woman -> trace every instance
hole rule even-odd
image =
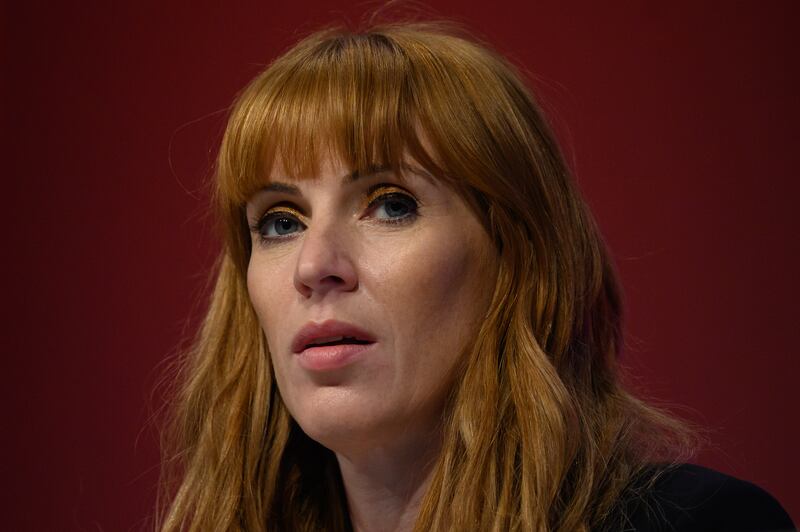
[[[508,63],[486,47],[439,25],[398,23],[355,34],[339,30],[322,31],[302,40],[248,85],[234,106],[218,157],[215,197],[225,240],[209,312],[188,360],[178,396],[168,464],[177,467],[162,530],[611,530],[790,529],[791,522],[773,498],[751,485],[696,466],[679,465],[692,440],[681,424],[630,396],[618,383],[616,360],[621,341],[620,296],[613,268],[594,223],[529,92]]]

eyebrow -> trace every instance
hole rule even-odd
[[[342,177],[342,185],[349,185],[361,179],[392,171],[393,167],[386,165],[376,165],[368,168],[365,172],[354,171],[347,174]],[[278,192],[298,196],[302,195],[298,187],[294,185],[277,181],[273,181],[260,188],[260,192]],[[420,176],[427,179],[432,179],[432,176],[425,171],[403,163],[400,168],[406,171]]]

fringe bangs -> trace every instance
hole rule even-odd
[[[219,199],[230,206],[243,205],[252,194],[269,182],[270,176],[274,171],[289,179],[309,179],[318,174],[321,159],[330,157],[340,161],[353,172],[364,173],[387,167],[401,173],[406,159],[411,158],[433,174],[444,175],[423,146],[414,94],[410,90],[412,71],[406,51],[381,34],[362,35],[340,34],[340,30],[330,30],[305,40],[290,54],[279,59],[245,90],[232,114],[229,128],[223,141],[224,160],[220,158],[217,183]]]

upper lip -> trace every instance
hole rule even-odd
[[[302,327],[295,336],[292,342],[291,347],[293,353],[301,353],[306,347],[317,339],[340,336],[351,337],[360,340],[371,342],[375,342],[375,337],[370,333],[352,324],[331,319],[320,322],[309,322]]]

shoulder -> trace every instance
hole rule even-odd
[[[625,507],[627,530],[639,532],[668,532],[721,531],[744,532],[767,531],[791,531],[796,529],[785,510],[769,493],[753,484],[707,468],[690,464],[665,467],[654,466],[650,469],[652,481],[645,486],[636,488]]]

